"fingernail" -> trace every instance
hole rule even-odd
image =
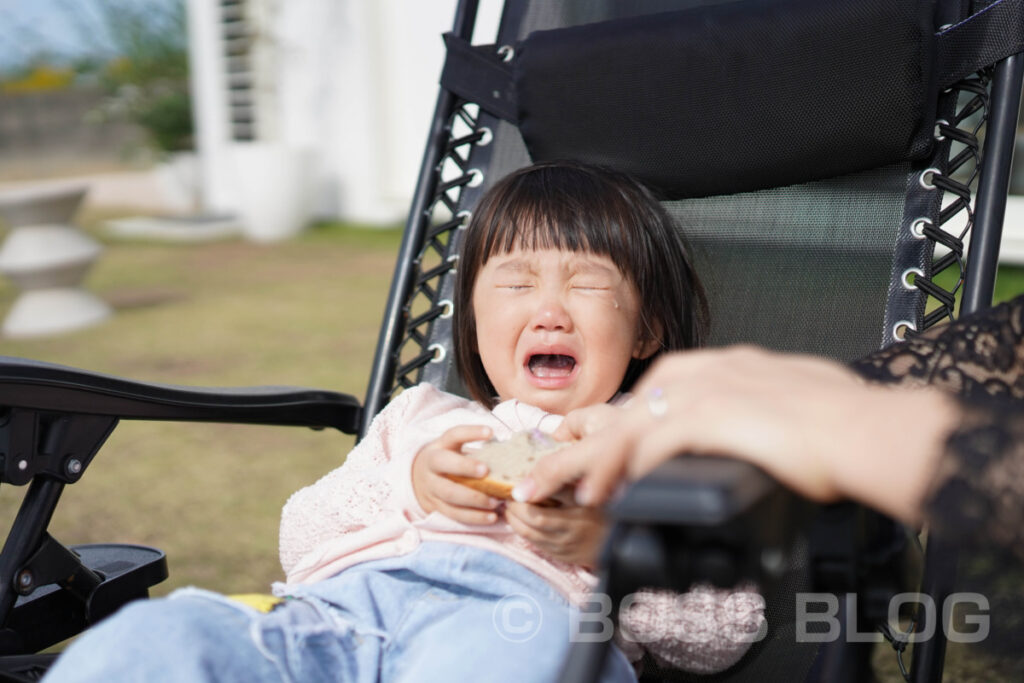
[[[478,477],[482,477],[486,475],[488,471],[487,465],[479,464],[476,469],[476,473]]]
[[[496,509],[502,502],[502,500],[491,497],[488,501],[489,507],[492,509]]]
[[[536,489],[535,483],[530,479],[524,479],[513,488],[511,495],[515,501],[523,503],[528,502]]]

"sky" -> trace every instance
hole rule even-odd
[[[7,68],[23,63],[34,55],[44,52],[71,57],[99,50],[109,49],[110,45],[103,32],[103,26],[97,8],[105,4],[116,4],[159,5],[174,0],[0,0],[0,68]]]

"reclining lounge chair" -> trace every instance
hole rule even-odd
[[[1021,83],[1022,1],[977,2],[909,0],[561,1],[506,0],[494,45],[471,46],[477,2],[461,0],[447,44],[449,53],[421,171],[401,247],[365,401],[318,390],[198,390],[147,384],[10,357],[1,362],[0,482],[31,486],[0,557],[0,677],[31,681],[46,665],[48,656],[34,654],[99,620],[167,575],[162,552],[138,547],[86,547],[71,553],[45,532],[63,487],[79,480],[120,419],[192,420],[331,427],[359,435],[394,394],[423,380],[459,392],[450,351],[453,278],[461,228],[483,190],[509,171],[535,160],[570,157],[631,171],[661,193],[687,239],[712,301],[712,344],[747,342],[850,360],[956,314],[989,305]],[[605,551],[604,589],[615,595],[652,583],[684,588],[696,579],[725,584],[750,576],[769,590],[768,635],[720,680],[862,680],[869,652],[862,643],[797,643],[792,597],[806,588],[858,594],[860,623],[872,627],[876,599],[908,588],[904,560],[915,551],[898,525],[854,506],[838,506],[819,513],[817,530],[806,522],[802,505],[754,469],[729,462],[698,465],[681,458],[642,482],[612,512],[618,521]],[[603,643],[585,643],[567,662],[566,680],[589,680],[602,663]],[[913,673],[918,681],[941,676],[942,643],[935,639],[914,651]],[[925,572],[926,590],[948,591],[948,575]],[[927,566],[940,566],[942,543],[931,540]],[[980,181],[976,203],[971,201],[973,181]]]

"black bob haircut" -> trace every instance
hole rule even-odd
[[[472,216],[461,246],[454,302],[454,346],[457,369],[471,397],[489,408],[495,404],[495,390],[484,370],[477,348],[475,315],[472,309],[473,290],[479,271],[491,256],[508,253],[518,248],[527,250],[552,248],[575,252],[584,252],[609,257],[637,290],[641,308],[640,328],[649,339],[658,339],[658,350],[646,359],[632,359],[619,389],[627,392],[661,352],[698,347],[705,343],[708,329],[708,308],[703,288],[695,273],[674,222],[650,190],[626,174],[573,161],[552,161],[537,164],[509,173],[484,194]]]

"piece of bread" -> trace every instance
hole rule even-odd
[[[488,466],[489,472],[484,478],[472,478],[446,474],[450,479],[498,499],[512,500],[511,492],[515,485],[525,477],[543,456],[565,447],[568,443],[554,441],[550,436],[536,429],[531,431],[518,432],[508,439],[503,441],[492,440],[487,442],[477,450],[467,451],[466,455]]]

